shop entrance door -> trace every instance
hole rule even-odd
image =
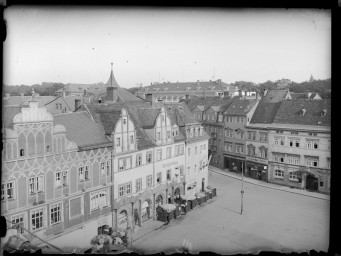
[[[229,159],[225,157],[224,160],[224,169],[229,168],[230,168],[230,166]]]
[[[316,191],[318,190],[318,182],[317,178],[312,175],[308,174],[310,175],[307,175],[306,180],[306,188],[307,190]]]

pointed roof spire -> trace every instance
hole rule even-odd
[[[109,79],[107,83],[106,82],[106,87],[120,88],[118,87],[120,87],[115,79],[113,72],[113,63],[111,63],[111,71]]]

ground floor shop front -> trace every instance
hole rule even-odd
[[[330,194],[330,170],[310,167],[290,165],[283,164],[275,162],[269,162],[268,168],[269,172],[268,179],[269,177],[269,182],[287,186],[296,188],[305,189],[310,191],[319,192],[327,194]]]
[[[228,155],[224,154],[224,161],[223,163],[224,169],[228,169],[228,170],[233,172],[240,173],[242,172],[242,167],[244,172],[245,170],[245,158],[238,157],[236,156]]]
[[[244,175],[248,177],[264,181],[268,181],[268,168],[267,164],[256,163],[254,162],[246,161],[245,166],[246,167],[245,170]]]

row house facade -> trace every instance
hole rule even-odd
[[[188,119],[193,120],[192,114],[184,103],[175,103],[171,107],[158,102],[153,95],[148,95],[146,101],[140,99],[120,88],[114,77],[112,71],[107,84],[107,94],[98,101],[85,105],[83,109],[98,123],[102,124],[105,130],[105,134],[110,138],[113,143],[112,155],[114,182],[114,187],[112,196],[113,214],[113,227],[125,228],[129,227],[135,229],[143,226],[144,222],[150,219],[156,219],[156,207],[161,204],[168,203],[173,203],[175,199],[185,194],[200,192],[207,184],[208,172],[207,155],[207,143],[208,137],[198,121],[195,124],[183,121]],[[188,167],[186,154],[188,145],[186,135],[201,142],[194,148],[201,147],[197,170],[201,162],[200,172],[186,173]],[[189,181],[191,189],[187,190]]]
[[[245,170],[244,174],[249,177],[265,181],[269,181],[268,175],[269,143],[269,133],[268,126],[273,123],[278,110],[282,102],[286,99],[292,99],[289,90],[277,90],[265,90],[264,95],[260,100],[249,122],[246,127],[246,141]]]
[[[172,108],[157,102],[146,102],[136,97],[118,86],[112,72],[107,85],[107,95],[101,102],[84,104],[75,112],[52,115],[33,98],[27,107],[5,107],[3,118],[3,143],[2,190],[1,211],[8,221],[24,226],[22,233],[33,243],[39,243],[33,234],[61,248],[73,248],[72,239],[76,236],[81,237],[88,241],[108,226],[126,228],[142,227],[144,222],[150,219],[156,219],[156,208],[159,204],[171,203],[181,195],[198,193],[207,186],[208,176],[208,137],[200,123],[196,121],[185,104],[179,102]],[[193,150],[190,156],[186,156],[187,146]]]
[[[28,107],[18,108],[13,109],[9,108],[4,109],[3,128],[3,149],[1,212],[12,224],[18,223],[25,228],[20,230],[26,238],[33,243],[39,242],[33,234],[45,240],[58,239],[61,235],[69,237],[70,242],[80,227],[88,230],[88,235],[93,236],[97,234],[97,229],[110,222],[111,203],[110,196],[112,186],[111,145],[110,140],[101,134],[101,127],[95,124],[86,113],[70,113],[53,116],[43,108],[39,107],[37,101],[30,101]],[[72,243],[62,245],[72,247]]]
[[[250,100],[242,98],[237,98],[227,109],[224,113],[224,159],[223,168],[232,171],[236,172],[240,172],[245,169],[246,141],[247,139],[246,126],[250,121],[257,106],[259,102],[258,100]]]
[[[273,123],[268,127],[269,133],[269,162],[268,166],[269,172],[268,177],[270,182],[325,193],[330,193],[331,161],[331,148],[330,127],[331,123],[330,114],[331,105],[329,100],[287,100],[282,102]]]

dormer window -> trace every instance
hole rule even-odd
[[[221,114],[219,114],[218,119],[219,122],[222,122],[223,120],[223,115]]]
[[[301,108],[300,115],[300,116],[304,116],[305,112],[306,114],[306,109],[304,107],[302,110]]]
[[[327,110],[325,109],[323,109],[321,113],[321,117],[322,117],[326,116]]]

